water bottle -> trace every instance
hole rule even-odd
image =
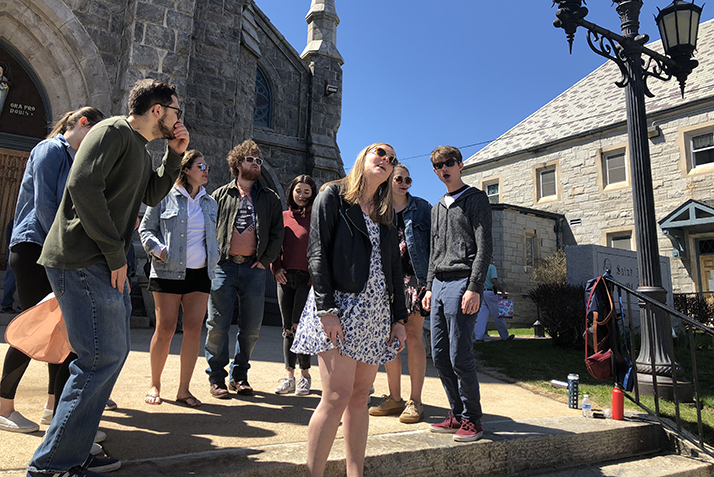
[[[567,389],[568,387],[568,402],[569,408],[574,409],[578,409],[579,383],[579,374],[572,373],[568,375]]]
[[[593,416],[592,411],[592,407],[590,399],[588,394],[585,394],[582,401],[582,411],[583,417],[588,418],[592,418]]]

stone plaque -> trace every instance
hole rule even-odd
[[[584,285],[588,280],[604,274],[608,269],[615,280],[628,288],[636,290],[639,283],[637,257],[636,251],[617,249],[596,245],[579,245],[566,247],[567,273],[568,283],[574,285]],[[669,257],[660,256],[660,263],[662,278],[662,286],[667,291],[666,304],[673,309],[673,293]],[[639,328],[639,312],[636,298],[633,297],[631,305],[635,328]],[[627,314],[626,295],[623,295],[623,306]],[[617,300],[616,292],[612,299]]]

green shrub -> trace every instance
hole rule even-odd
[[[537,285],[548,284],[567,284],[567,278],[566,255],[564,250],[557,250],[555,253],[545,258],[537,259],[535,264],[529,274],[532,282]]]
[[[557,283],[541,283],[528,293],[529,298],[535,303],[539,310],[539,320],[544,326],[546,332],[552,339],[553,345],[561,347],[583,348],[583,335],[585,328],[585,316],[584,287],[555,282]]]

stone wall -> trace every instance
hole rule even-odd
[[[231,148],[250,137],[260,144],[266,162],[265,173],[266,184],[280,191],[298,174],[314,174],[319,183],[343,176],[344,170],[336,140],[341,114],[341,93],[327,97],[323,93],[325,79],[342,89],[342,62],[326,56],[319,50],[303,59],[251,0],[12,0],[0,0],[7,14],[0,18],[0,37],[5,37],[35,70],[50,97],[53,119],[57,119],[67,110],[88,104],[100,108],[108,115],[126,115],[129,90],[137,80],[148,77],[176,84],[184,114],[184,121],[191,135],[190,147],[202,150],[212,168],[209,192],[232,178],[225,158]],[[253,126],[256,74],[258,66],[266,74],[272,91],[271,124],[267,127]],[[327,12],[313,13],[317,26],[305,24],[307,32],[330,31],[333,42],[338,21],[332,2],[328,2]],[[149,146],[157,164],[163,154],[165,143],[157,140]],[[24,31],[25,27],[44,34],[39,43]],[[339,56],[333,44],[328,51]]]
[[[536,258],[547,257],[556,251],[561,240],[556,233],[558,218],[540,216],[535,210],[530,212],[513,208],[506,204],[494,204],[492,211],[492,228],[493,252],[500,282],[508,293],[509,297],[514,299],[514,319],[508,321],[509,326],[519,326],[530,327],[537,318],[537,310],[527,294],[534,286],[530,279],[529,274],[531,267],[527,264],[525,249],[528,236],[534,236],[536,248]]]
[[[569,235],[573,243],[607,245],[607,233],[626,231],[632,232],[634,248],[635,243],[629,158],[627,154],[627,183],[603,187],[602,158],[604,153],[627,148],[627,135],[624,126],[593,137],[572,141],[538,152],[525,154],[505,160],[467,168],[463,180],[480,188],[484,181],[500,180],[500,202],[562,214],[566,217],[566,245],[570,244]],[[657,118],[656,123],[661,133],[650,141],[656,217],[658,222],[691,197],[702,202],[710,201],[714,194],[714,164],[688,170],[686,164],[688,157],[685,146],[687,132],[703,125],[714,129],[714,106],[709,104],[696,111],[681,111],[675,116]],[[690,292],[695,290],[695,283],[690,273],[695,261],[694,237],[688,237],[689,254],[687,258],[671,258],[673,287],[676,292]],[[557,165],[557,197],[538,200],[536,188],[537,170],[547,165]],[[658,229],[660,255],[672,256],[672,243]]]

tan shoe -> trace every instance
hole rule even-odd
[[[406,404],[406,406],[404,410],[401,414],[399,418],[400,422],[405,423],[416,423],[420,421],[424,416],[423,405],[412,400],[409,400]]]
[[[392,396],[382,395],[382,399],[381,403],[377,406],[371,406],[369,409],[369,414],[373,416],[380,416],[395,415],[399,414],[404,410],[405,406],[405,402],[402,400],[398,401],[394,400]]]

